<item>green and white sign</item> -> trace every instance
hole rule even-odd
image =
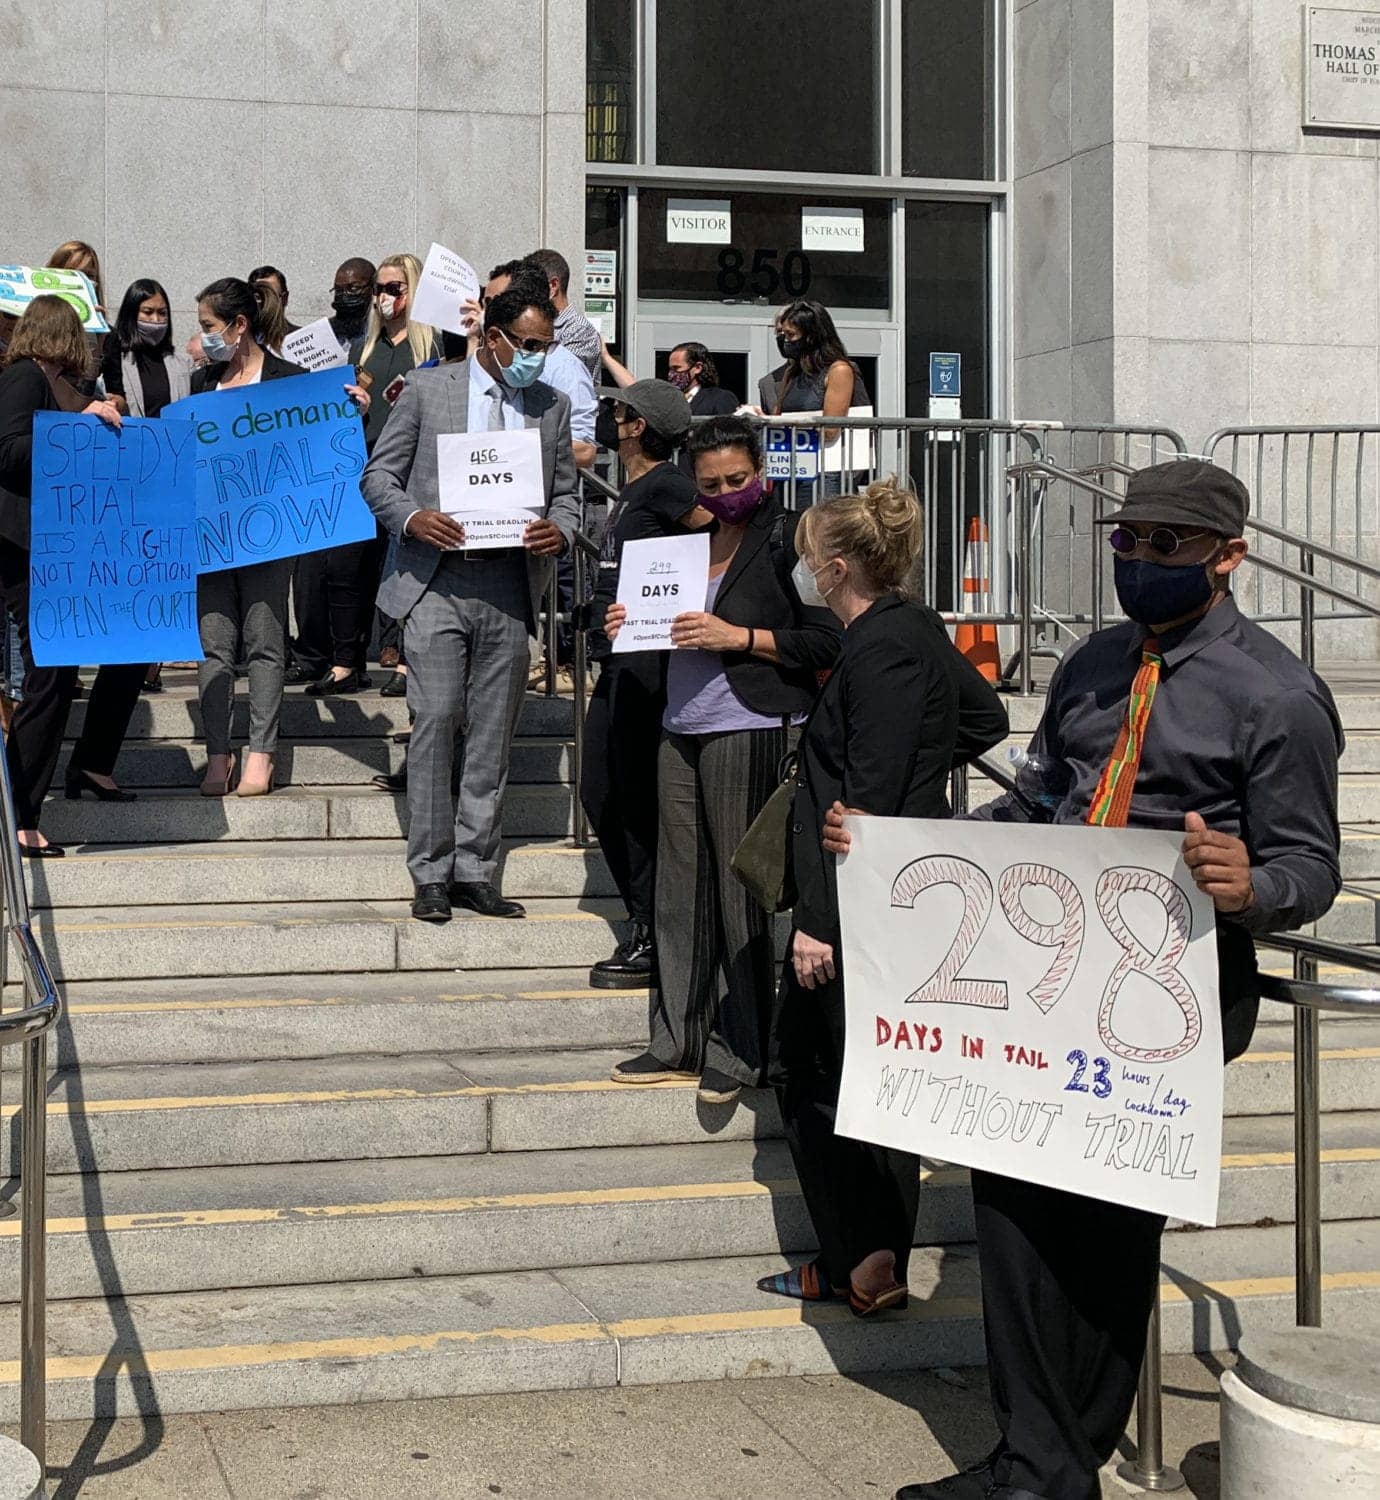
[[[58,295],[73,306],[81,318],[85,332],[96,334],[109,332],[109,325],[98,307],[96,291],[90,279],[83,273],[75,270],[18,266],[0,266],[0,312],[19,318],[35,297],[45,294]]]

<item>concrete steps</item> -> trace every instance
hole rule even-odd
[[[49,1413],[53,1419],[281,1405],[350,1403],[427,1396],[773,1375],[926,1368],[981,1362],[980,1284],[970,1245],[918,1249],[910,1262],[911,1309],[864,1324],[838,1304],[805,1308],[756,1291],[756,1280],[788,1263],[778,1255],[562,1268],[550,1270],[96,1298],[54,1303],[49,1312]],[[1168,1236],[1161,1286],[1165,1348],[1171,1352],[1218,1349],[1234,1343],[1243,1324],[1255,1329],[1288,1326],[1293,1317],[1291,1233],[1285,1228],[1252,1228]],[[1362,1332],[1380,1332],[1380,1226],[1355,1219],[1327,1225],[1324,1236],[1325,1316]],[[18,1363],[0,1364],[0,1419],[14,1421],[18,1404]]]
[[[271,1171],[243,1165],[56,1176],[49,1197],[49,1286],[54,1299],[92,1297],[116,1286],[125,1295],[257,1285],[282,1285],[547,1269],[562,1266],[700,1259],[733,1255],[811,1252],[817,1247],[786,1147],[780,1140],[730,1141],[708,1138],[693,1144],[525,1152],[519,1166],[500,1153],[280,1164]],[[1220,1225],[1245,1226],[1293,1219],[1293,1154],[1289,1125],[1281,1119],[1251,1118],[1229,1121],[1224,1142]],[[1380,1119],[1373,1113],[1329,1114],[1324,1127],[1323,1212],[1328,1220],[1380,1215]],[[925,1167],[916,1236],[919,1245],[963,1243],[974,1234],[966,1170],[936,1164]],[[18,1225],[0,1221],[0,1287],[18,1283]]]
[[[505,818],[504,889],[529,906],[526,922],[493,922],[462,914],[442,928],[409,921],[402,801],[371,788],[369,777],[402,764],[406,703],[378,698],[285,699],[279,790],[269,799],[209,801],[195,794],[204,761],[194,692],[180,675],[166,694],[141,700],[117,774],[141,796],[131,805],[52,802],[44,829],[72,849],[67,860],[27,868],[40,936],[67,999],[49,1100],[52,1415],[111,1414],[155,1402],[168,1412],[773,1373],[930,1366],[983,1357],[966,1173],[937,1163],[926,1167],[908,1316],[862,1325],[838,1307],[804,1309],[755,1292],[755,1278],[814,1247],[771,1095],[749,1090],[733,1110],[699,1105],[691,1081],[635,1089],[611,1082],[609,1068],[644,1044],[648,994],[591,990],[587,967],[612,949],[621,912],[601,856],[570,847],[572,700],[527,698]],[[1292,1045],[1289,1012],[1267,1005],[1249,1054],[1228,1071],[1220,1229],[1168,1236],[1164,1297],[1170,1350],[1232,1346],[1241,1332],[1292,1318]],[[1380,1028],[1339,1017],[1323,1021],[1325,1267],[1329,1316],[1380,1322]],[[1374,943],[1380,890],[1380,695],[1341,699],[1350,732],[1343,781],[1347,893],[1320,931]],[[0,1300],[18,1295],[15,1221],[0,1220]],[[0,1420],[17,1408],[17,1369],[0,1363]],[[1034,726],[1040,703],[1009,699],[1015,740]],[[16,1130],[12,1088],[0,1113]]]
[[[734,1108],[700,1104],[693,1079],[640,1087],[614,1083],[609,1070],[633,1048],[503,1051],[344,1056],[316,1059],[88,1067],[56,1073],[49,1092],[50,1169],[57,1173],[491,1153],[552,1151],[780,1138],[780,1121],[772,1094],[747,1090]],[[1321,1053],[1321,1097],[1329,1113],[1380,1111],[1380,1039],[1373,1027],[1343,1023],[1328,1031]],[[1292,1099],[1292,1056],[1279,1033],[1268,1035],[1227,1073],[1226,1113],[1230,1118],[1284,1115]],[[515,1161],[509,1169],[519,1181],[524,1165]],[[7,1105],[0,1116],[12,1120],[15,1106]]]

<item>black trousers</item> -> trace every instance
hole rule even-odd
[[[820,1246],[823,1269],[831,1286],[847,1287],[852,1270],[870,1253],[889,1248],[895,1255],[897,1281],[905,1282],[918,1209],[920,1161],[916,1155],[836,1135],[835,1124],[843,1061],[845,1019],[842,976],[812,991],[800,987],[788,960],[783,977],[772,1029],[769,1077],[774,1084],[794,1165]]]
[[[1099,1500],[1098,1468],[1111,1456],[1126,1427],[1135,1400],[1150,1314],[1158,1289],[1163,1216],[975,1170],[971,1174],[978,1244],[991,1397],[1001,1439],[995,1469],[997,1482],[1052,1500]]]
[[[292,576],[292,595],[295,632],[290,641],[290,664],[301,669],[314,679],[324,676],[331,663],[331,637],[326,585],[326,551],[302,554],[294,562]]]
[[[585,749],[580,798],[632,921],[651,927],[654,916],[657,839],[658,835],[657,758],[664,704],[659,664],[629,663],[610,658],[604,662],[589,705],[585,728]]]
[[[51,784],[78,675],[77,666],[36,668],[32,654],[28,617],[30,553],[5,540],[0,543],[0,577],[7,606],[18,627],[24,665],[23,700],[15,711],[6,745],[18,828],[37,829],[40,810]],[[111,775],[148,668],[148,663],[101,666],[87,701],[84,729],[71,754],[71,766],[97,774]]]

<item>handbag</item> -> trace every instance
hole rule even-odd
[[[747,890],[768,912],[777,913],[790,909],[795,903],[797,895],[792,852],[792,813],[798,779],[798,755],[793,752],[783,759],[780,782],[754,819],[731,857],[730,868]]]

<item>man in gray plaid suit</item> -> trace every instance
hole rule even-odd
[[[509,757],[528,676],[529,648],[553,558],[568,549],[580,518],[568,399],[538,379],[553,339],[554,308],[545,296],[517,286],[487,302],[480,346],[467,362],[410,372],[360,481],[364,498],[395,541],[378,597],[380,610],[404,622],[409,706],[415,716],[409,751],[407,864],[415,886],[413,917],[429,921],[449,920],[453,903],[496,918],[525,916],[520,904],[505,900],[495,885]],[[465,526],[439,510],[438,438],[449,433],[538,430],[546,513],[526,526],[521,547],[465,552]],[[464,731],[458,795],[453,804],[450,788],[457,727]]]

